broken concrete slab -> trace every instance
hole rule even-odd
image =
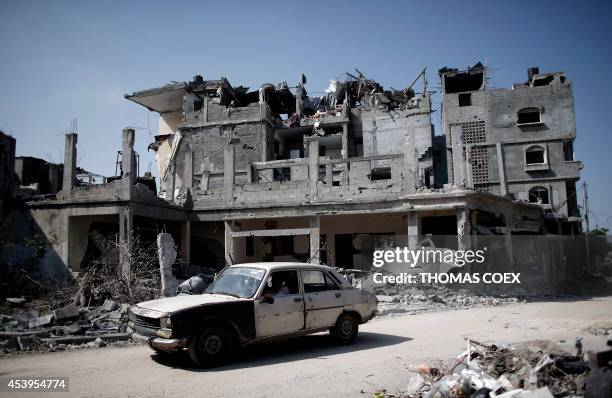
[[[29,328],[33,328],[40,327],[50,326],[53,322],[54,317],[53,314],[49,314],[35,318],[29,320]]]
[[[30,319],[31,320],[39,317],[39,312],[35,310],[25,312],[12,315],[14,319],[18,322],[18,326],[20,326],[23,328],[29,328]]]
[[[53,315],[54,315],[57,323],[62,324],[66,322],[78,319],[80,315],[79,309],[71,305],[66,307],[57,309],[53,311]]]
[[[43,343],[50,345],[67,344],[84,344],[95,341],[98,338],[107,343],[118,341],[126,341],[130,339],[130,335],[127,333],[108,333],[103,335],[95,336],[69,336],[59,337],[45,338],[41,339]]]
[[[82,327],[79,323],[75,322],[73,322],[66,325],[61,328],[63,334],[67,336],[68,335],[78,335],[82,333]]]
[[[102,310],[109,312],[113,311],[119,307],[119,306],[115,301],[107,299],[108,300],[105,300],[102,306]]]

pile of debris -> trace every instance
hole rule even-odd
[[[506,398],[546,398],[585,395],[585,389],[594,388],[594,383],[589,384],[589,376],[592,367],[596,368],[602,365],[592,364],[582,359],[581,345],[576,356],[569,353],[552,342],[540,340],[515,344],[511,346],[490,345],[468,340],[467,350],[457,357],[460,362],[446,368],[422,365],[410,370],[415,373],[409,380],[408,386],[403,397],[446,398],[485,398],[489,397]]]
[[[101,306],[78,308],[72,305],[42,312],[38,310],[22,310],[8,315],[0,314],[0,353],[6,354],[18,351],[53,351],[67,349],[74,346],[97,347],[105,346],[110,343],[128,341],[129,337],[126,332],[128,304],[120,304],[111,300],[105,300]],[[12,305],[24,305],[25,299],[21,298],[9,298],[6,302]]]
[[[373,282],[372,278],[367,276],[358,280],[354,280],[353,284],[357,283],[361,287],[371,291],[376,294],[379,301],[379,309],[381,315],[397,313],[414,312],[431,312],[470,308],[478,308],[505,305],[524,301],[524,298],[502,295],[488,295],[481,292],[477,293],[469,290],[442,284],[415,283],[411,284],[377,284]]]

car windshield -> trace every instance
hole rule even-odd
[[[266,270],[256,268],[246,267],[230,267],[221,273],[210,286],[206,289],[205,293],[218,294],[222,294],[242,298],[249,298],[253,296],[260,285]]]

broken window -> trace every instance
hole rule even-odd
[[[391,168],[389,167],[381,167],[379,168],[375,168],[371,170],[370,176],[370,180],[373,181],[382,180],[386,180],[391,179]]]
[[[572,161],[574,160],[574,156],[573,141],[565,141],[563,144],[564,160],[567,161]]]
[[[273,171],[273,181],[290,181],[291,179],[291,168],[289,167],[282,167],[278,168],[274,168]]]
[[[541,123],[540,116],[540,109],[533,107],[529,108],[524,108],[518,111],[517,116],[518,116],[517,121],[518,125],[526,124]]]
[[[553,80],[554,82],[554,76],[552,75],[550,75],[545,77],[536,79],[533,80],[533,86],[544,86],[549,85]]]
[[[525,160],[527,165],[544,164],[546,163],[546,158],[545,149],[540,146],[532,146],[527,148],[525,154]]]
[[[459,94],[458,98],[459,102],[459,106],[462,107],[466,106],[470,106],[472,105],[471,98],[471,93],[462,93],[464,94]]]
[[[444,90],[446,94],[480,90],[483,85],[484,79],[484,69],[482,66],[476,67],[468,71],[444,75]]]
[[[548,189],[544,188],[546,187],[537,186],[530,189],[528,194],[529,200],[529,202],[533,203],[544,204],[549,204],[549,194]]]
[[[270,294],[277,296],[295,294],[299,294],[299,285],[297,271],[289,270],[287,271],[274,271],[269,278],[263,291],[263,294]]]

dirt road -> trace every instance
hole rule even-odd
[[[599,349],[604,346],[604,339],[585,331],[588,326],[612,323],[612,297],[571,301],[543,302],[496,307],[377,319],[361,327],[360,335],[354,345],[341,347],[332,345],[326,335],[309,336],[287,342],[253,347],[240,353],[231,364],[212,370],[194,369],[184,355],[170,360],[155,355],[146,347],[104,348],[29,355],[0,360],[0,376],[69,376],[70,391],[56,396],[91,396],[96,397],[119,396],[141,397],[156,396],[251,397],[371,396],[375,390],[403,391],[408,377],[406,367],[432,359],[449,359],[465,347],[463,336],[483,341],[501,341],[512,342],[535,339],[547,339],[567,342],[560,345],[570,348],[576,336],[584,336],[584,347]],[[12,394],[23,398],[26,393]]]

